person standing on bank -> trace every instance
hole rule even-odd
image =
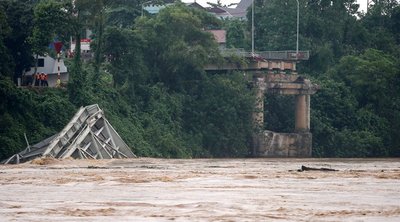
[[[41,80],[40,75],[41,77],[40,73],[36,73],[36,74],[35,78],[36,76],[35,80],[35,86],[40,86],[40,78]]]
[[[40,74],[40,86],[44,86],[44,74],[42,71]]]
[[[61,87],[61,82],[60,78],[57,78],[56,85],[57,89],[59,87]]]
[[[43,75],[42,80],[43,82],[42,81],[42,86],[48,87],[48,77],[47,73],[44,73],[43,71],[42,75]]]

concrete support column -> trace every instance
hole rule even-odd
[[[263,129],[264,121],[264,98],[265,86],[265,82],[264,78],[258,78],[256,79],[255,79],[256,99],[255,110],[253,114],[253,119],[254,125],[257,130],[261,130]]]
[[[296,98],[295,120],[295,131],[298,132],[308,132],[310,128],[310,95],[297,95]]]
[[[306,120],[308,132],[310,129],[310,113],[311,109],[310,104],[310,97],[311,97],[310,95],[306,95]]]
[[[262,76],[261,78],[257,78],[253,79],[253,81],[255,88],[256,98],[255,109],[253,113],[253,128],[254,128],[252,144],[252,155],[257,156],[259,151],[262,146],[263,148],[263,138],[262,134],[264,127],[264,95],[266,87],[265,80]]]

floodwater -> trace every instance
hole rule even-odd
[[[17,165],[0,166],[0,221],[181,221],[400,221],[400,159],[200,159],[184,160],[139,158],[119,160],[57,160],[39,161]],[[310,171],[298,172],[302,165],[317,168],[331,168],[339,171]]]

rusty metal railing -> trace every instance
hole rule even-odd
[[[273,60],[308,60],[310,55],[309,51],[299,51],[296,57],[296,51],[264,51],[262,52],[257,52],[259,56],[260,56],[266,59]]]
[[[221,52],[222,56],[227,57],[231,56],[246,57],[256,57],[260,58],[260,57],[267,60],[280,60],[289,61],[304,60],[308,60],[310,55],[309,51],[299,51],[296,57],[296,51],[264,51],[256,52],[253,54],[250,52],[240,48],[235,48],[233,49],[222,49]]]

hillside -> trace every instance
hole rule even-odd
[[[203,68],[206,63],[222,61],[218,46],[210,33],[203,31],[210,29],[225,29],[227,33],[227,47],[251,49],[251,20],[220,20],[205,11],[188,7],[179,3],[166,8],[154,15],[146,13],[142,16],[142,1],[75,1],[74,5],[69,0],[23,1],[5,0],[0,2],[0,144],[0,160],[23,149],[26,145],[24,137],[25,132],[30,143],[35,143],[61,130],[81,105],[98,104],[106,112],[107,118],[137,155],[142,156],[177,158],[206,157],[244,157],[250,154],[251,135],[253,131],[251,118],[255,101],[254,94],[243,74],[238,72],[218,73],[205,72]],[[311,129],[313,136],[313,155],[317,157],[377,157],[400,156],[400,5],[398,1],[374,1],[366,14],[359,14],[355,0],[343,0],[328,4],[324,1],[314,1],[300,0],[300,49],[311,51],[310,61],[298,63],[300,73],[321,86],[321,90],[312,98]],[[255,1],[255,45],[257,50],[290,50],[296,48],[296,5],[290,0]],[[65,43],[64,58],[68,48],[71,35],[76,43],[74,58],[65,58],[70,74],[69,84],[62,88],[18,88],[15,81],[22,76],[24,70],[35,64],[35,55],[55,54],[48,46],[55,38]],[[265,110],[266,129],[282,132],[292,131],[293,125],[292,97],[267,96],[265,102],[269,108]],[[83,30],[92,30],[91,45],[93,56],[91,60],[83,60],[79,45]]]

